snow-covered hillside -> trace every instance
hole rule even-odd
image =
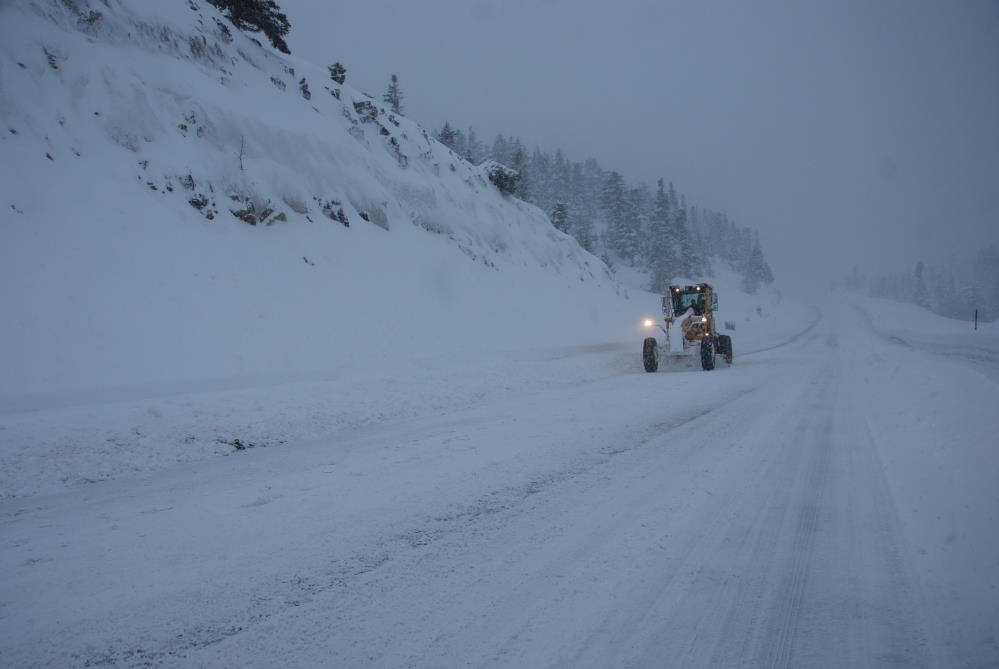
[[[624,267],[618,276],[551,225],[539,209],[499,193],[480,168],[462,161],[407,118],[395,116],[364,94],[332,80],[326,67],[283,57],[234,29],[207,2],[75,2],[20,0],[2,5],[0,45],[0,205],[0,301],[5,323],[0,335],[0,415],[5,415],[2,494],[17,496],[233,452],[233,442],[274,446],[389,417],[417,414],[467,396],[479,401],[514,388],[565,384],[572,379],[536,380],[527,369],[535,360],[617,346],[638,370],[643,318],[659,318],[659,298],[642,291],[648,277]],[[738,292],[739,277],[723,272],[714,279],[722,297],[721,319],[732,321],[737,355],[784,340],[807,325],[814,313],[783,303],[773,290],[752,298]],[[523,367],[523,384],[497,380],[497,366]],[[457,368],[481,370],[482,380],[456,382]]]
[[[207,2],[61,2],[57,0],[19,0],[0,7],[0,206],[0,296],[5,324],[0,342],[0,398],[148,384],[323,371],[397,363],[408,358],[548,341],[552,346],[605,339],[633,322],[626,294],[598,260],[553,228],[539,209],[500,194],[479,168],[461,161],[410,120],[388,113],[378,101],[331,79],[326,67],[283,57],[231,28]]]

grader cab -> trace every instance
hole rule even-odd
[[[643,362],[646,372],[656,372],[662,359],[672,360],[699,357],[703,369],[707,371],[714,369],[717,355],[721,355],[730,366],[733,359],[731,336],[717,333],[715,315],[718,305],[717,293],[708,283],[699,283],[686,286],[671,286],[662,298],[662,305],[665,327],[659,326],[664,335],[663,344],[659,343],[656,337],[647,337],[643,344]],[[679,350],[672,350],[670,331],[673,326],[679,327],[680,343]],[[645,324],[649,328],[656,326],[650,318]]]

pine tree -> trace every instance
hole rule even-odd
[[[857,265],[854,264],[846,280],[846,288],[850,290],[857,291],[861,290],[862,286],[862,283],[859,271]]]
[[[570,227],[571,232],[577,241],[583,249],[591,253],[594,251],[594,244],[595,244],[592,219],[583,214],[575,213],[572,217]]]
[[[644,229],[646,225],[645,206],[646,195],[641,187],[628,189],[626,193],[623,227],[623,246],[624,252],[622,256],[631,264],[635,265],[640,263],[646,254],[643,243],[644,237]]]
[[[220,10],[233,24],[238,29],[249,32],[263,32],[275,48],[284,53],[289,54],[290,50],[283,38],[289,31],[290,25],[286,15],[282,13],[274,0],[207,0],[211,4]]]
[[[929,298],[924,275],[925,267],[922,261],[918,261],[915,267],[913,278],[913,300],[916,305],[926,308],[929,308]]]
[[[678,227],[684,231],[682,242],[682,254],[686,261],[688,275],[699,280],[708,275],[709,271],[708,261],[706,257],[699,237],[689,222],[688,209],[684,206],[685,202],[681,201],[681,206],[677,213],[678,219]]]
[[[553,207],[550,215],[550,219],[554,227],[561,232],[568,233],[569,229],[568,221],[569,213],[567,205],[563,202],[557,201]]]
[[[650,220],[650,233],[648,263],[651,275],[651,281],[650,290],[660,293],[665,293],[672,281],[674,270],[677,264],[676,253],[677,246],[673,236],[673,230],[671,226],[672,216],[669,199],[665,192],[664,181],[660,178],[657,183]]]
[[[623,258],[628,251],[628,244],[626,228],[627,224],[626,219],[627,218],[625,187],[622,175],[615,171],[610,173],[600,197],[600,204],[605,214],[608,225],[607,234],[607,245],[610,251]]]
[[[528,154],[518,139],[516,142],[512,157],[511,166],[519,175],[519,182],[517,194],[523,201],[531,201],[533,193],[533,185],[530,172]]]
[[[750,250],[746,267],[743,273],[743,286],[749,294],[755,294],[759,287],[763,284],[773,283],[773,276],[771,270],[764,257],[758,238],[755,238]]]
[[[484,154],[484,149],[473,128],[469,126],[466,137],[466,152],[464,157],[472,164],[477,165],[483,160]]]
[[[529,169],[532,179],[531,202],[543,210],[550,210],[558,198],[555,194],[552,187],[552,177],[551,158],[536,146],[529,163]]]
[[[675,274],[686,278],[692,278],[692,271],[690,254],[691,246],[686,226],[686,213],[681,209],[679,197],[673,183],[670,182],[667,196],[670,210],[669,226],[670,230],[670,238],[673,249],[675,264],[672,269]]]
[[[493,144],[490,157],[497,162],[509,166],[512,161],[512,152],[510,142],[501,134],[497,134]]]
[[[397,75],[392,73],[387,90],[383,97],[383,101],[390,106],[393,113],[398,114],[403,114],[402,105],[403,95],[399,86]]]
[[[465,158],[467,153],[467,140],[464,133],[459,128],[454,128],[454,139],[452,148],[460,157]]]
[[[450,125],[448,121],[445,121],[444,125],[437,134],[436,137],[440,143],[453,150],[455,146],[456,134],[454,129]]]

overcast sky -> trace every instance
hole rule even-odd
[[[278,0],[293,25],[288,40],[294,55],[322,64],[343,61],[351,84],[380,98],[392,72],[399,75],[407,115],[428,127],[438,128],[445,119],[462,128],[472,125],[485,140],[502,131],[549,151],[560,148],[572,159],[591,157],[637,181],[673,180],[693,203],[727,211],[734,220],[758,229],[779,279],[826,278],[855,262],[873,269],[880,258],[893,271],[919,260],[947,262],[980,244],[999,243],[999,0],[847,0],[762,2],[739,0],[365,0],[348,3]]]

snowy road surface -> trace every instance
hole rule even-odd
[[[645,375],[636,345],[527,354],[459,369],[431,370],[398,392],[409,397],[400,413],[338,426],[314,438],[6,500],[0,504],[0,666],[448,667],[921,667],[996,666],[999,661],[999,506],[996,490],[996,357],[968,361],[909,345],[852,305],[829,309],[815,326],[779,347],[746,354],[735,336],[736,366],[706,373],[687,368]],[[439,402],[441,384],[455,391],[448,402]]]

